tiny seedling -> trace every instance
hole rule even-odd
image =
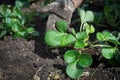
[[[98,32],[97,34],[97,38],[101,45],[104,45],[100,47],[102,47],[102,53],[103,57],[105,57],[107,59],[112,59],[114,57],[119,56],[115,59],[119,60],[118,57],[120,58],[119,55],[119,46],[120,44],[119,39],[120,39],[119,35],[120,33],[113,32],[113,34],[107,31],[102,31],[104,32]],[[114,36],[115,35],[117,36]]]

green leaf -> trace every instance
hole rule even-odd
[[[75,50],[67,50],[69,51],[65,52],[64,57],[65,62],[70,63],[76,61],[78,56],[80,53]]]
[[[17,34],[16,38],[17,37],[24,37],[22,38],[28,39],[29,34],[27,34],[29,33],[25,30],[16,32]]]
[[[8,17],[6,18],[5,19],[5,23],[10,24],[11,24],[12,19]]]
[[[46,32],[45,36],[45,40],[46,44],[50,46],[55,47],[59,45],[60,45],[61,41],[61,40],[56,39],[56,38],[61,36],[65,34],[57,31],[50,30]]]
[[[56,37],[57,38],[55,39],[60,41],[59,47],[67,46],[71,44],[75,41],[75,37],[74,36],[70,34],[65,34],[67,35],[64,35]]]
[[[85,27],[86,33],[88,34],[96,32],[95,31],[94,27],[91,25],[87,24]]]
[[[56,27],[58,31],[62,32],[66,32],[67,28],[68,30],[68,26],[67,22],[66,22],[63,20],[58,20],[56,23]]]
[[[87,36],[86,32],[79,32],[76,34],[76,38],[80,40],[82,40],[86,38]]]
[[[74,79],[76,79],[80,77],[82,75],[83,71],[82,66],[81,68],[78,64],[78,61],[76,59],[76,61],[69,63],[66,69],[66,72],[68,76]]]
[[[12,11],[11,16],[16,17],[18,17],[21,21],[23,14],[21,11],[20,7],[14,7],[13,12]]]
[[[7,32],[8,31],[4,30],[0,32],[0,37],[3,37]]]
[[[78,8],[78,13],[80,16],[82,24],[83,23],[88,22],[92,22],[94,19],[94,15],[92,11],[86,11],[82,9]]]
[[[74,28],[72,28],[71,31],[73,35],[76,35],[76,32]]]
[[[112,47],[106,47],[102,49],[102,53],[103,57],[105,57],[107,59],[111,59],[114,55],[116,48]]]
[[[0,29],[4,29],[4,26],[2,25],[0,25]]]
[[[34,28],[30,27],[28,28],[27,29],[28,33],[33,33],[35,31]]]
[[[113,35],[111,35],[113,34],[107,31],[104,31],[102,32],[104,36],[106,41],[110,42],[116,45],[120,45],[120,43],[117,38]]]
[[[94,15],[92,11],[86,11],[86,16],[85,14],[84,22],[90,22],[94,21]]]
[[[9,17],[10,13],[11,15],[11,11],[8,7],[5,12],[5,14],[2,14],[6,17]]]
[[[11,27],[13,32],[15,32],[19,31],[19,26],[18,25],[14,23]]]
[[[22,2],[17,0],[16,2],[15,0],[15,6],[20,7],[24,6],[23,5],[23,3]]]
[[[102,33],[98,32],[97,35],[97,39],[100,41],[104,41],[104,35]]]
[[[77,9],[77,10],[81,20],[81,22],[84,22],[85,14],[86,14],[85,10],[84,10],[80,8]]]
[[[38,31],[35,31],[30,34],[33,36],[39,36],[40,35]]]
[[[91,55],[87,54],[80,54],[78,64],[79,62],[79,65],[83,67],[87,67],[91,66],[91,65],[93,61]]]
[[[84,44],[86,43],[81,40],[77,40],[79,41],[76,41],[74,47],[77,48],[83,48],[87,45]]]

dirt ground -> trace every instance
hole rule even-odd
[[[66,64],[63,59],[63,55],[67,48],[58,48],[58,49],[47,46],[46,45],[44,41],[45,27],[46,22],[46,18],[44,19],[39,18],[41,17],[36,17],[34,20],[35,27],[40,33],[40,35],[41,36],[32,38],[29,40],[28,41],[21,38],[15,39],[14,39],[10,37],[5,37],[5,39],[4,40],[0,40],[0,80],[72,80],[67,76],[65,72]],[[102,60],[98,60],[100,56],[93,55],[94,60],[93,64],[90,68],[86,68],[85,71],[84,75],[79,79],[77,80],[120,80],[120,67],[110,66],[107,65],[105,60],[101,59]]]

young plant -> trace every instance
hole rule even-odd
[[[120,33],[116,32],[113,32],[113,34],[107,31],[102,31],[104,32],[98,32],[96,38],[97,36],[97,38],[101,45],[102,49],[102,53],[103,57],[105,57],[107,59],[112,59],[114,56],[116,59],[117,60],[120,62],[119,58],[120,60],[120,50],[119,52],[120,46],[119,48],[120,42],[119,43],[120,37]]]
[[[33,13],[32,13],[29,15],[27,15],[21,12],[23,11],[21,11],[22,3],[20,1],[16,1],[15,6],[13,7],[6,5],[0,5],[0,17],[2,21],[1,20],[0,29],[0,38],[5,36],[6,35],[10,35],[16,38],[17,37],[22,37],[26,39],[27,39],[31,36],[29,35],[37,36],[40,34],[36,31],[35,30],[30,23],[30,22],[32,18]]]
[[[65,52],[64,56],[64,60],[68,63],[66,70],[67,75],[74,79],[79,78],[83,73],[83,68],[91,66],[92,62],[93,62],[92,57],[89,53],[83,53],[82,50],[84,50],[87,46],[88,48],[89,42],[88,44],[89,38],[89,34],[94,33],[95,30],[93,26],[89,24],[88,23],[88,22],[93,21],[94,17],[93,13],[90,11],[86,11],[82,9],[78,8],[78,13],[80,16],[81,23],[80,30],[79,32],[76,32],[73,27],[71,30],[71,32],[66,31],[68,30],[68,25],[65,21],[61,20],[56,22],[56,29],[58,30],[54,31],[56,30],[50,30],[46,32],[45,36],[45,40],[46,44],[52,47],[65,47],[69,46],[70,48],[72,45],[73,49],[74,50],[69,50]]]

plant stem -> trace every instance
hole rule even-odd
[[[97,44],[92,47],[110,47],[112,46],[100,44]]]
[[[83,23],[81,21],[80,29],[80,33],[82,31]]]

